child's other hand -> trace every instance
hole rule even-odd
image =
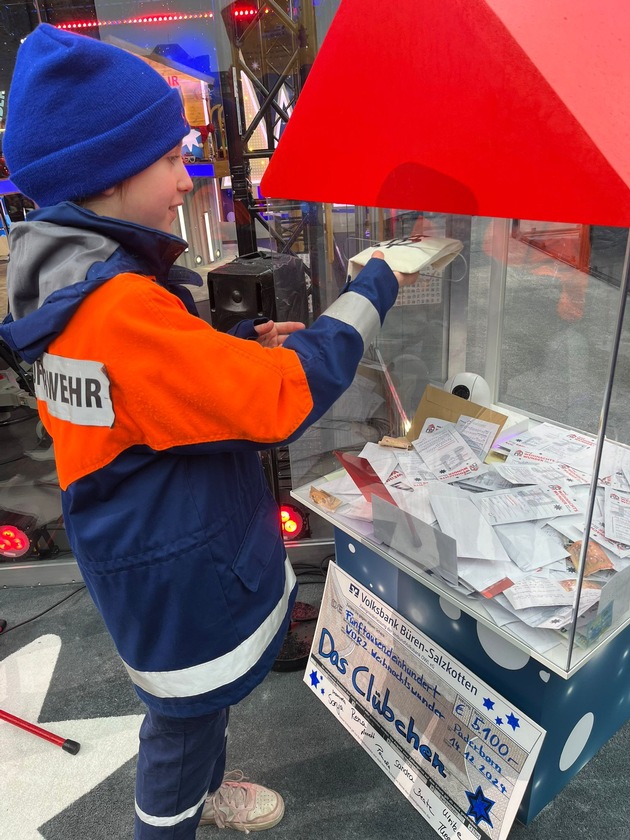
[[[400,286],[409,286],[415,284],[419,277],[419,271],[412,274],[408,274],[397,271],[393,272]],[[383,251],[377,250],[372,253],[372,258],[384,259]]]
[[[268,347],[274,347],[282,345],[288,336],[294,332],[305,328],[304,323],[291,321],[283,322],[277,322],[270,320],[263,324],[257,325],[254,328],[258,335],[257,342],[263,346]]]

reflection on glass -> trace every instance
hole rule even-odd
[[[28,367],[14,359],[8,347],[4,343],[0,349],[0,468],[0,564],[46,560],[71,555],[63,523],[60,495],[51,440],[39,421]]]
[[[375,343],[367,349],[352,387],[305,436],[290,447],[293,487],[310,486],[325,490],[339,502],[325,518],[342,524],[406,568],[416,568],[424,579],[561,669],[573,667],[629,617],[630,593],[625,583],[630,563],[630,469],[626,369],[621,363],[627,351],[627,330],[622,331],[605,441],[597,437],[615,350],[615,331],[621,305],[619,250],[626,247],[627,231],[535,222],[453,217],[439,214],[341,206],[324,208],[321,236],[328,243],[328,272],[319,281],[332,299],[353,272],[351,260],[367,248],[407,237],[456,237],[462,244],[461,255],[444,270],[422,277],[414,289],[402,288]],[[482,407],[461,399],[455,408],[443,405],[445,382],[465,372],[488,380]],[[347,466],[363,462],[382,484],[382,492],[368,492],[352,468],[346,474],[355,481],[355,496],[339,476],[338,459]],[[382,455],[384,438],[392,438],[400,447]],[[429,393],[431,412],[423,411]]]
[[[619,303],[619,288],[612,275],[604,276],[599,269],[595,272],[580,254],[579,233],[564,226],[552,226],[528,222],[528,235],[516,235],[510,241],[507,271],[501,361],[500,401],[537,415],[593,433],[597,431],[612,350],[611,342]],[[618,405],[611,421],[628,429],[630,412]],[[594,252],[591,257],[602,266],[601,257]],[[616,241],[615,252],[621,246]]]

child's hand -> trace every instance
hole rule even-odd
[[[289,334],[305,328],[304,323],[291,321],[283,322],[277,322],[270,320],[263,324],[257,325],[254,328],[258,335],[257,341],[263,346],[268,347],[275,347],[283,344]]]
[[[393,272],[400,286],[409,286],[415,284],[419,277],[419,272],[408,274],[397,271]],[[372,253],[372,258],[384,259],[383,251],[377,250]]]

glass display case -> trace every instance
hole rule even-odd
[[[334,299],[346,281],[354,256],[379,243],[458,242],[457,253],[445,267],[422,269],[416,284],[402,288],[375,343],[367,349],[351,388],[290,450],[292,497],[306,510],[356,540],[562,677],[570,677],[629,624],[630,513],[630,410],[627,406],[629,333],[624,320],[626,288],[582,267],[578,268],[524,240],[517,221],[441,214],[326,205],[320,208],[321,240],[327,243],[327,272],[318,282],[323,304]]]

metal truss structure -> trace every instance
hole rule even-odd
[[[312,283],[313,315],[320,311],[318,268],[323,257],[322,246],[315,232],[320,220],[318,207],[295,201],[275,202],[270,208],[264,198],[254,194],[251,173],[256,162],[267,160],[272,156],[307,76],[317,48],[314,11],[311,3],[298,4],[290,0],[236,0],[223,9],[221,14],[227,31],[231,50],[231,67],[220,75],[227,133],[239,255],[257,251],[256,223],[261,224],[280,253],[293,253],[301,256]]]

